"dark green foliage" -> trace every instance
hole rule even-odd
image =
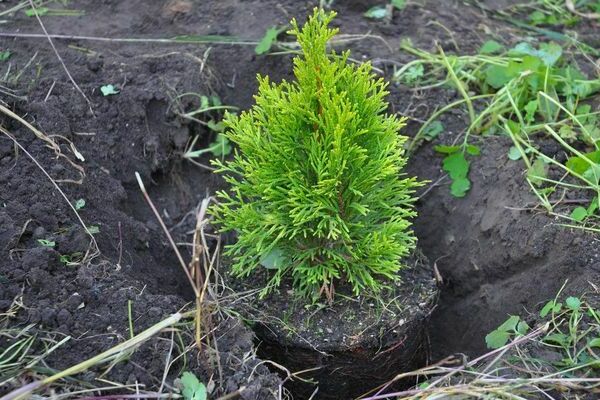
[[[254,108],[237,116],[230,114],[225,117],[225,136],[237,146],[233,161],[214,161],[232,189],[218,193],[219,204],[211,210],[222,231],[236,231],[238,241],[226,250],[234,262],[233,272],[239,276],[247,276],[257,269],[268,268],[271,277],[263,295],[279,285],[284,276],[292,276],[295,289],[304,296],[315,296],[320,288],[339,280],[349,281],[355,294],[367,289],[377,292],[382,286],[381,278],[395,279],[401,265],[400,260],[410,252],[416,242],[408,220],[415,215],[412,192],[420,184],[413,178],[403,177],[401,171],[405,164],[402,145],[406,139],[397,133],[405,123],[394,116],[386,115],[386,83],[374,76],[368,63],[358,66],[348,63],[349,53],[327,53],[327,43],[338,31],[327,27],[335,14],[316,10],[301,31],[293,20],[292,31],[302,48],[303,56],[294,58],[294,71],[297,81],[274,84],[266,77],[259,77],[259,88]]]

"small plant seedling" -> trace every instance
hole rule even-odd
[[[232,146],[226,136],[221,133],[218,133],[214,142],[213,142],[206,148],[198,150],[193,150],[194,147],[199,137],[197,136],[193,139],[187,151],[185,152],[183,157],[187,159],[192,159],[197,158],[206,153],[211,153],[215,156],[225,156],[230,154],[232,150]]]
[[[401,10],[405,8],[407,4],[407,0],[391,0],[388,5],[384,6],[374,6],[372,7],[364,13],[364,16],[371,19],[382,19],[391,18],[394,9]]]
[[[98,226],[94,225],[91,225],[87,226],[89,233],[94,234],[100,233],[100,228]]]
[[[6,61],[10,58],[12,54],[10,50],[7,49],[7,50],[0,51],[0,62]]]
[[[277,41],[277,37],[288,28],[286,27],[282,27],[278,28],[274,26],[268,29],[263,37],[255,48],[255,54],[260,55],[267,53]]]
[[[420,183],[401,174],[406,161],[403,148],[406,138],[397,134],[404,122],[395,116],[385,114],[386,83],[372,74],[370,64],[357,65],[348,63],[349,53],[327,53],[327,43],[338,31],[327,27],[335,14],[316,10],[301,30],[294,19],[290,33],[296,36],[303,53],[294,59],[295,81],[275,84],[266,77],[259,77],[259,88],[254,108],[239,115],[225,114],[223,135],[237,146],[233,160],[214,160],[213,164],[231,186],[230,190],[216,193],[219,201],[211,210],[221,231],[237,232],[237,242],[228,246],[225,252],[233,261],[232,271],[235,276],[245,277],[260,270],[267,270],[270,279],[261,293],[263,297],[278,286],[284,277],[290,276],[296,293],[315,300],[324,294],[331,302],[335,282],[344,279],[356,295],[366,290],[377,292],[384,286],[383,279],[395,279],[402,265],[401,259],[413,249],[415,241],[409,221],[415,214],[413,193]]]
[[[436,136],[439,126],[439,117],[453,108],[464,106],[470,119],[460,149],[464,156],[453,154],[460,150],[447,151],[451,146],[446,146],[443,167],[452,179],[451,193],[462,197],[468,188],[468,139],[471,134],[505,134],[512,138],[515,145],[508,151],[508,159],[523,161],[526,166],[528,183],[546,209],[553,213],[560,187],[569,190],[576,186],[594,191],[596,199],[600,191],[600,112],[583,102],[600,90],[600,79],[588,79],[575,63],[567,61],[561,46],[552,42],[535,45],[524,41],[509,49],[494,40],[483,43],[477,55],[446,55],[440,47],[438,55],[414,48],[408,41],[403,42],[402,49],[418,57],[395,72],[395,77],[399,82],[426,87],[450,86],[458,91],[462,98],[435,111],[422,126],[409,146],[409,152],[415,146]],[[595,214],[598,209],[593,200],[587,207],[571,210],[571,214],[555,214],[572,221],[589,225],[598,219]],[[536,142],[541,135],[556,140],[568,157],[566,163],[559,163],[554,156],[544,154]],[[562,172],[563,177],[557,180],[552,172]],[[477,103],[483,105],[477,113],[473,104]]]
[[[494,40],[487,40],[481,47],[479,51],[479,54],[486,55],[490,55],[500,53],[505,49],[504,45]]]
[[[405,8],[407,6],[408,0],[391,0],[390,4],[396,8],[397,9],[401,10]]]
[[[207,400],[207,388],[193,373],[185,371],[182,375],[180,379],[182,388],[182,395],[185,400]]]
[[[427,126],[428,127],[423,132],[425,140],[430,141],[434,139],[441,133],[444,131],[444,127],[442,123],[439,121],[434,121],[434,122]]]
[[[74,252],[76,253],[60,255],[59,259],[63,264],[68,265],[77,264],[82,259],[83,255],[83,254],[79,252]]]
[[[74,204],[76,210],[80,210],[84,208],[86,206],[86,202],[85,199],[81,198],[75,202],[75,206]]]
[[[511,337],[525,335],[529,330],[529,325],[518,316],[511,316],[502,324],[496,329],[487,335],[486,335],[485,339],[487,347],[491,349],[497,349],[502,347],[507,344]]]
[[[53,241],[45,239],[38,239],[37,241],[41,246],[50,248],[54,248],[56,245],[57,244]]]
[[[460,146],[449,146],[439,145],[434,147],[437,153],[445,154],[442,164],[444,172],[447,172],[452,182],[450,189],[452,195],[459,198],[464,197],[471,187],[471,183],[468,178],[468,174],[470,169],[470,162],[467,158],[467,155],[473,156],[477,156],[480,154],[480,150],[477,146],[469,145],[464,149]]]
[[[374,6],[365,12],[364,16],[371,19],[382,19],[388,16],[389,14],[388,8],[384,6]]]
[[[588,214],[587,209],[583,207],[579,206],[578,205],[571,213],[571,217],[574,221],[578,222],[582,222],[583,221],[587,218]]]
[[[115,95],[119,93],[120,92],[115,86],[111,84],[106,84],[108,85],[104,85],[100,88],[102,95],[106,97],[106,96]]]

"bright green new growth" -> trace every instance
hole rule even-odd
[[[369,63],[358,66],[348,63],[349,51],[339,55],[327,52],[327,43],[338,31],[327,26],[336,14],[316,10],[301,30],[293,19],[290,34],[296,35],[304,56],[293,59],[296,82],[271,83],[267,77],[259,77],[259,88],[254,108],[238,116],[227,114],[225,136],[239,147],[232,161],[215,163],[231,187],[230,192],[218,192],[219,203],[212,211],[222,231],[236,231],[238,242],[227,247],[227,254],[235,261],[232,269],[235,275],[246,276],[263,267],[272,271],[269,283],[262,293],[266,294],[281,282],[282,277],[292,274],[295,289],[305,296],[314,296],[337,280],[348,281],[356,294],[366,289],[376,292],[382,288],[382,278],[394,279],[401,266],[400,260],[413,249],[415,242],[409,219],[415,215],[413,193],[419,183],[413,178],[403,177],[401,172],[406,162],[402,151],[406,137],[397,135],[404,122],[393,115],[386,115],[386,84],[372,73]]]

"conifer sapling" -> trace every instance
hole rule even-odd
[[[405,121],[386,113],[386,82],[374,75],[369,63],[358,65],[348,63],[349,52],[338,54],[327,51],[327,43],[338,31],[327,27],[336,14],[315,10],[301,30],[294,19],[290,33],[296,37],[303,54],[294,59],[295,82],[272,83],[268,77],[258,77],[259,87],[253,108],[238,116],[229,114],[225,117],[226,137],[238,146],[232,161],[214,162],[232,188],[217,194],[219,203],[211,210],[222,232],[233,231],[237,233],[237,243],[228,246],[226,253],[233,261],[232,272],[239,276],[247,276],[261,268],[268,268],[270,279],[262,294],[266,294],[279,285],[284,277],[292,277],[294,289],[306,297],[325,293],[330,300],[337,281],[348,282],[356,295],[364,290],[379,291],[385,279],[396,279],[403,258],[414,248],[415,240],[408,221],[415,216],[413,194],[418,182],[401,174],[405,163],[403,144],[406,138],[398,134]]]

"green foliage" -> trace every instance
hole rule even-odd
[[[85,199],[81,198],[77,200],[74,205],[76,210],[80,210],[84,208],[86,206],[86,202]]]
[[[532,25],[536,26],[541,25],[557,25],[572,26],[580,22],[583,15],[588,19],[598,19],[600,11],[600,0],[572,0],[570,6],[568,1],[562,0],[536,0],[532,2],[517,6],[517,13],[521,9],[527,12],[527,22]]]
[[[527,323],[518,316],[512,315],[501,325],[485,337],[486,345],[491,349],[496,349],[505,346],[511,337],[522,336],[528,332],[530,328]]]
[[[500,52],[504,50],[504,46],[496,41],[492,40],[487,40],[481,47],[479,51],[479,54],[486,54],[486,55],[499,53]]]
[[[104,85],[100,88],[102,95],[106,97],[106,96],[115,95],[119,93],[120,92],[115,86],[111,84],[106,84],[108,85]]]
[[[409,150],[437,135],[440,116],[454,108],[465,107],[470,121],[464,132],[463,142],[452,151],[445,151],[444,168],[452,179],[451,194],[461,197],[469,188],[467,175],[469,139],[471,134],[503,134],[513,138],[514,146],[508,151],[508,158],[525,162],[528,184],[546,209],[570,221],[585,223],[586,228],[598,232],[597,200],[584,207],[558,214],[553,209],[560,203],[561,189],[570,190],[577,188],[590,190],[594,199],[600,198],[600,112],[593,109],[588,100],[600,91],[600,79],[588,79],[575,62],[569,59],[560,45],[552,42],[536,45],[523,41],[507,51],[501,43],[490,40],[484,43],[476,55],[446,55],[440,47],[438,55],[415,48],[405,40],[401,48],[417,57],[395,72],[395,79],[403,83],[428,87],[447,86],[456,90],[463,98],[437,109],[422,126],[409,146]],[[554,140],[567,157],[566,162],[558,161],[555,154],[545,155],[539,137]],[[466,162],[455,163],[461,156],[450,156],[461,150]]]
[[[197,150],[193,150],[198,139],[198,136],[194,137],[191,144],[188,149],[184,154],[183,157],[189,159],[197,158],[206,153],[211,153],[215,156],[223,156],[231,154],[232,148],[228,139],[222,133],[218,133],[215,139],[208,147],[201,149]]]
[[[274,26],[268,29],[263,37],[260,41],[255,48],[255,53],[260,55],[267,53],[276,42],[278,35],[287,29],[286,27],[278,28]]]
[[[420,183],[401,174],[405,163],[403,147],[406,138],[397,134],[405,121],[386,113],[386,83],[374,76],[368,63],[358,66],[348,63],[349,53],[327,53],[327,43],[338,31],[327,27],[335,14],[316,10],[301,30],[294,19],[290,34],[295,35],[304,55],[294,59],[295,82],[272,83],[268,77],[259,77],[259,88],[254,107],[238,116],[226,114],[224,136],[237,146],[232,161],[214,161],[219,173],[224,174],[232,189],[218,193],[219,204],[211,210],[222,231],[237,232],[237,242],[227,247],[227,253],[233,260],[233,273],[243,278],[264,267],[269,272],[269,282],[261,294],[265,295],[280,283],[283,277],[291,275],[295,289],[305,297],[316,296],[320,288],[339,280],[348,282],[356,294],[366,289],[376,291],[382,288],[382,278],[396,279],[402,257],[407,256],[416,243],[408,220],[416,215],[413,209],[413,191]]]
[[[7,49],[7,50],[0,51],[0,62],[8,60],[11,56],[12,55],[11,51]]]
[[[388,16],[389,15],[387,7],[383,6],[374,6],[365,12],[365,17],[373,19],[382,19]]]
[[[367,10],[364,14],[365,17],[378,20],[383,19],[391,19],[392,15],[394,9],[401,10],[405,8],[407,4],[407,0],[390,0],[388,4],[384,6],[380,5],[374,6]]]
[[[471,185],[468,175],[470,168],[470,162],[467,158],[467,155],[473,156],[477,156],[481,153],[479,147],[472,145],[467,145],[464,149],[460,146],[452,146],[438,145],[434,147],[435,151],[445,155],[442,164],[444,171],[447,172],[452,182],[450,188],[451,194],[455,197],[464,197],[470,189]]]
[[[45,239],[38,239],[37,241],[41,246],[45,247],[54,248],[56,245],[57,244],[53,241]]]
[[[184,400],[207,400],[207,388],[193,373],[189,372],[184,372],[181,377],[182,393]]]

